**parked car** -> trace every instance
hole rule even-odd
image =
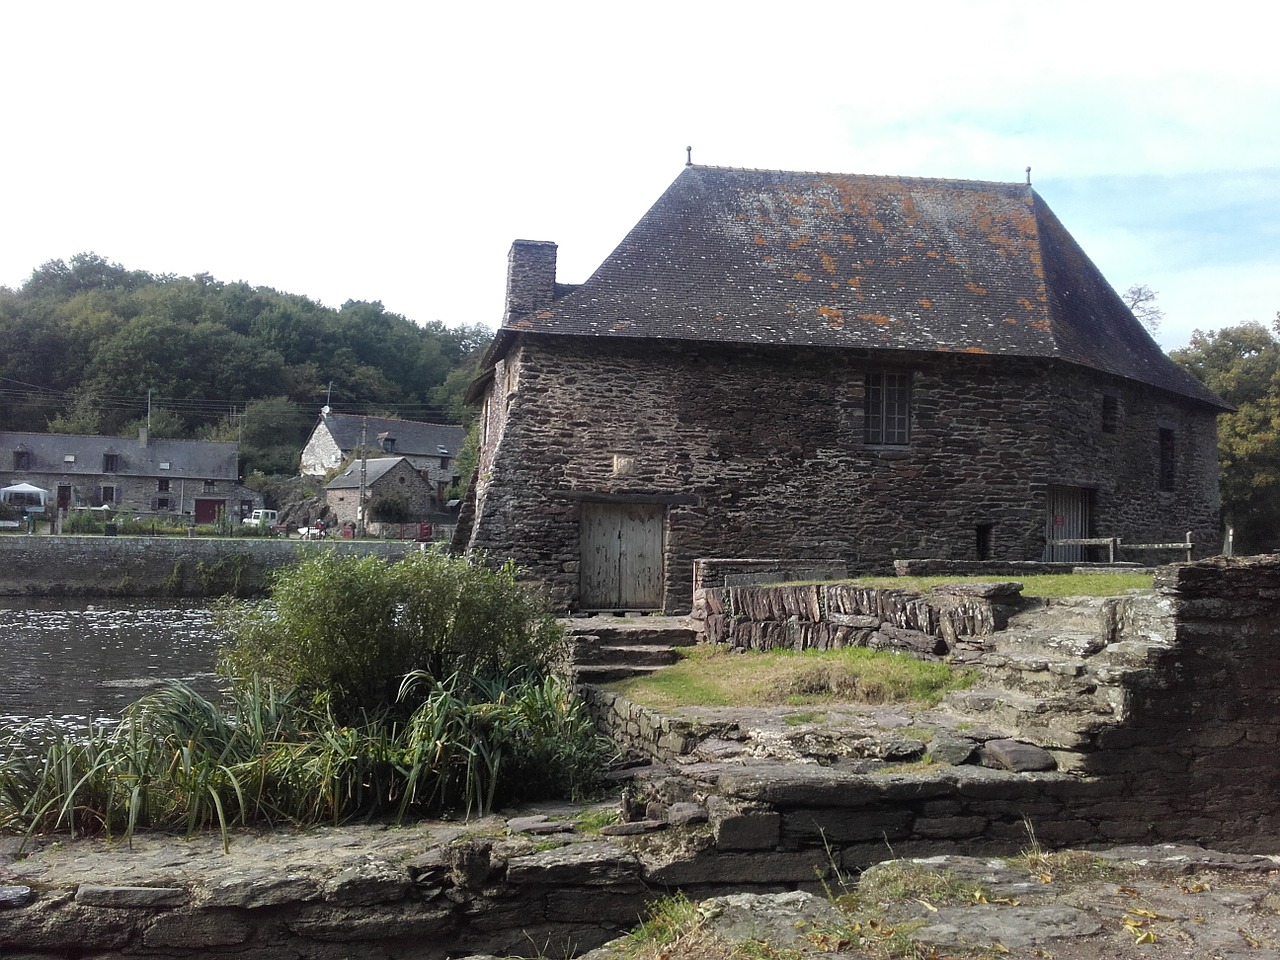
[[[242,524],[256,527],[262,525],[273,526],[277,525],[278,519],[278,512],[274,510],[267,510],[259,509],[252,512],[249,516],[244,518]]]

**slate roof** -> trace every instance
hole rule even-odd
[[[408,462],[406,457],[402,456],[373,458],[367,460],[365,483],[367,487],[372,485],[398,464],[404,462]],[[361,467],[360,462],[356,461],[326,485],[326,489],[339,489],[358,488],[360,484],[360,477]],[[414,470],[415,476],[418,471]]]
[[[517,332],[907,351],[951,352],[1059,359],[1138,381],[1229,410],[1215,395],[1167,358],[1034,189],[1022,184],[751,170],[689,166],[679,176],[589,279],[574,288],[559,288],[551,307],[509,320],[494,343],[494,358]]]
[[[439,447],[444,447],[450,458],[456,457],[465,439],[466,428],[457,425],[429,423],[370,416],[368,420],[366,446],[376,448],[379,444],[379,435],[389,433],[396,441],[393,453],[397,455],[424,457],[440,457]],[[364,416],[332,413],[324,416],[323,420],[339,449],[345,452],[353,451],[359,447]]]
[[[184,479],[238,480],[238,444],[234,442],[204,441],[172,439],[151,439],[147,447],[141,447],[136,439],[80,435],[43,434],[9,431],[0,432],[0,463],[11,464],[13,451],[23,450],[30,454],[30,467],[19,472],[24,475],[41,474],[104,476],[104,454],[117,454],[117,468],[109,475]],[[66,462],[66,456],[75,456],[75,462]],[[161,469],[161,463],[169,463],[168,469]]]

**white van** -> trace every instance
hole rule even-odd
[[[243,519],[242,524],[256,527],[261,525],[274,526],[277,524],[278,512],[274,510],[263,510],[259,509],[253,511],[251,515]]]

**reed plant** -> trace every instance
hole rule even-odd
[[[128,838],[141,829],[196,831],[216,827],[226,840],[234,827],[248,824],[345,822],[354,818],[405,818],[451,811],[475,815],[528,796],[584,798],[597,789],[614,746],[598,734],[568,685],[556,677],[477,685],[456,677],[443,682],[419,673],[405,679],[406,694],[426,684],[406,722],[387,712],[353,724],[337,723],[323,698],[305,702],[261,684],[245,688],[225,711],[179,682],[135,702],[114,727],[94,727],[84,734],[16,732],[0,746],[0,827],[37,832],[103,833]]]

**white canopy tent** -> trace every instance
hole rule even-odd
[[[4,502],[16,507],[44,507],[50,492],[26,482],[0,488],[0,502]]]

